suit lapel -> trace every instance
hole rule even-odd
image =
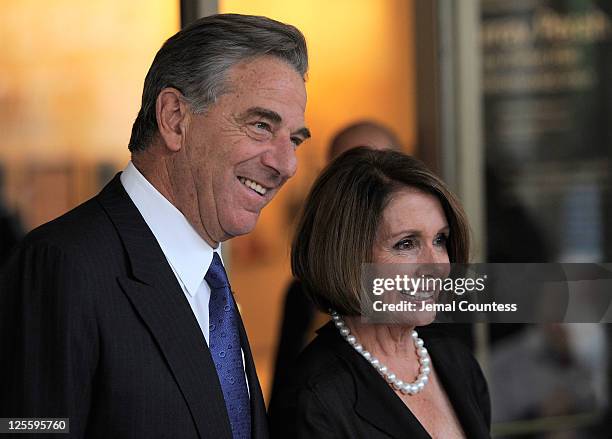
[[[394,438],[405,438],[408,432],[413,432],[411,438],[420,439],[431,439],[427,432],[407,408],[403,402],[367,361],[354,351],[352,347],[341,338],[331,322],[320,330],[320,334],[331,344],[334,351],[343,358],[353,374],[356,387],[357,398],[355,409],[358,415],[364,420]]]
[[[239,321],[239,329],[241,340],[241,345],[244,353],[245,369],[248,381],[250,399],[252,422],[252,439],[261,439],[269,437],[266,409],[252,354],[242,319],[238,311]]]
[[[232,438],[231,430],[223,396],[212,358],[193,313],[164,255],[155,238],[122,186],[118,174],[101,192],[98,199],[114,224],[122,240],[131,265],[131,269],[134,278],[124,277],[118,280],[124,292],[152,334],[164,356],[185,399],[201,437]]]
[[[356,411],[362,418],[394,438],[406,438],[407,432],[411,432],[411,438],[420,439],[431,439],[431,437],[412,413],[390,387],[364,359],[360,357],[358,358],[372,369],[368,374],[372,373],[376,375],[369,378],[358,379]]]

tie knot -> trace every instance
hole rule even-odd
[[[213,258],[210,266],[205,276],[206,281],[212,289],[229,288],[229,281],[223,265],[219,256],[217,252],[213,252]]]

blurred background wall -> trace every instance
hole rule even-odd
[[[85,2],[74,0],[59,0],[51,2],[26,0],[17,2],[1,1],[0,40],[2,44],[0,60],[0,165],[4,172],[4,192],[6,204],[18,212],[27,230],[48,221],[96,193],[102,183],[129,159],[127,145],[132,123],[139,108],[144,78],[155,53],[163,42],[180,28],[178,1],[167,0],[140,0],[125,2],[118,0],[94,0]]]
[[[328,144],[335,133],[349,123],[366,119],[381,123],[396,131],[404,151],[421,157],[450,183],[465,204],[476,239],[475,261],[563,261],[606,262],[612,254],[612,160],[611,15],[609,2],[590,0],[299,0],[175,0],[7,1],[0,1],[0,225],[7,223],[12,235],[0,234],[3,245],[94,195],[129,159],[127,147],[131,126],[139,108],[144,78],[154,55],[164,41],[192,19],[215,12],[234,12],[264,15],[296,25],[306,36],[310,54],[306,121],[314,136],[298,150],[298,173],[264,211],[254,232],[226,244],[231,277],[249,334],[264,393],[269,394],[283,298],[290,279],[289,246],[296,217],[312,182],[325,163]],[[602,421],[601,410],[609,400],[610,331],[606,326],[520,327],[499,328],[477,325],[470,336],[496,397],[504,399],[504,389],[517,388],[519,406],[505,419],[501,403],[494,407],[497,437],[579,438],[610,437],[611,425]],[[530,406],[520,376],[536,376],[553,377],[543,403]],[[597,386],[594,404],[571,404],[576,377],[590,373],[597,375],[584,386]],[[530,364],[521,373],[503,368],[515,359],[512,349],[537,342],[545,349],[520,364]],[[590,72],[578,88],[549,88],[571,63],[580,71]],[[581,369],[580,355],[589,360],[591,369]]]

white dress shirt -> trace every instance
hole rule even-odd
[[[152,186],[130,161],[120,177],[121,183],[139,211],[158,242],[182,289],[196,318],[207,344],[209,340],[209,301],[211,290],[204,278],[212,261],[214,250],[221,258],[220,244],[215,250],[198,234],[180,211]]]
[[[220,244],[215,250],[197,233],[181,212],[160,193],[138,170],[130,160],[120,177],[121,183],[141,214],[160,246],[180,285],[195,316],[207,345],[209,344],[209,301],[211,293],[210,287],[204,278],[212,262],[213,252],[217,252],[223,263]],[[245,371],[246,386],[250,397],[249,381]],[[241,349],[243,370],[245,366],[244,350]]]

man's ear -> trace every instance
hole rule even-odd
[[[174,88],[163,88],[159,94],[156,101],[156,117],[160,136],[169,150],[173,152],[179,151],[182,147],[185,136],[186,123],[188,116],[188,107],[180,91]]]

